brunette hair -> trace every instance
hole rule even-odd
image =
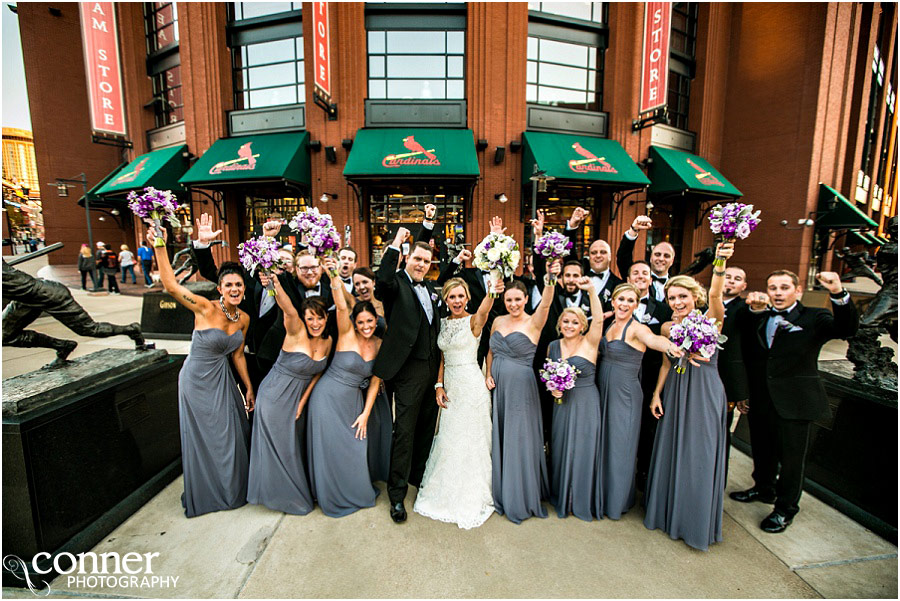
[[[358,301],[354,306],[351,312],[351,322],[355,323],[356,320],[359,315],[364,312],[367,312],[373,315],[377,321],[378,315],[373,304],[369,301]]]
[[[526,287],[521,281],[517,280],[512,280],[505,288],[504,293],[504,297],[507,292],[514,290],[520,290],[527,299],[529,297],[528,292]]]
[[[244,271],[239,263],[233,261],[222,263],[218,271],[217,278],[217,284],[221,284],[225,276],[231,274],[235,274],[244,279]]]
[[[773,277],[778,276],[788,276],[791,280],[795,287],[800,286],[800,280],[798,275],[791,271],[782,269],[771,272],[766,278],[766,282],[768,285],[768,280]]]
[[[303,300],[301,304],[301,318],[304,317],[307,310],[311,311],[316,315],[323,318],[327,318],[328,314],[327,306],[324,300],[320,297],[310,297]]]
[[[353,270],[351,277],[356,275],[360,275],[370,280],[375,281],[376,279],[375,273],[373,272],[371,268],[363,266],[365,267],[358,267]]]
[[[577,267],[583,276],[584,271],[583,266],[580,261],[572,259],[565,262],[562,267],[563,272],[568,266],[573,266]]]
[[[352,252],[354,259],[352,260],[357,261],[358,259],[358,253],[350,246],[343,246],[345,247],[341,248],[339,252],[346,251]]]
[[[417,241],[411,246],[410,251],[410,255],[417,249],[421,249],[426,250],[433,256],[435,250],[432,246],[427,243],[423,241]]]

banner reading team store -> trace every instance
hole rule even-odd
[[[362,129],[358,131],[343,173],[348,179],[381,177],[388,178],[415,176],[427,178],[436,177],[477,178],[480,174],[472,129],[408,128],[394,129]]]
[[[121,74],[121,67],[118,43],[114,2],[81,2],[79,6],[92,129],[97,132],[127,136]]]
[[[621,189],[630,189],[643,187],[651,184],[649,180],[617,141],[603,138],[536,132],[525,132],[523,136],[524,148],[522,167],[522,181],[527,183],[534,172],[535,165],[547,175],[562,181],[567,180],[588,184],[603,185]]]

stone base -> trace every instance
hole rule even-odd
[[[165,290],[153,290],[143,294],[143,301],[141,319],[141,327],[145,337],[149,339],[163,339],[190,340],[194,327],[194,313],[179,303]],[[220,296],[214,284],[210,282],[190,282],[185,286],[192,292],[211,300],[217,300]]]

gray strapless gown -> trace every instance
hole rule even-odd
[[[558,517],[563,518],[570,513],[583,520],[602,519],[603,511],[600,489],[602,472],[600,463],[601,427],[600,399],[595,380],[595,366],[585,358],[576,355],[568,358],[568,363],[580,371],[573,388],[565,392],[561,404],[554,402],[551,430],[551,473],[550,502],[556,508]],[[549,357],[558,361],[561,357],[560,340],[553,340],[548,347]]]
[[[532,366],[536,345],[522,332],[512,332],[506,337],[495,331],[490,340],[490,348],[494,352],[491,373],[496,385],[493,391],[492,476],[493,501],[496,511],[516,524],[532,516],[547,518],[547,512],[541,502],[549,496],[546,458],[543,449],[542,418],[537,385]]]
[[[367,440],[355,439],[355,429],[350,427],[362,411],[364,404],[362,384],[371,376],[374,361],[365,361],[355,351],[337,351],[332,362],[313,390],[308,403],[307,442],[310,483],[312,492],[324,514],[333,517],[342,517],[363,508],[374,506],[378,491],[371,483],[367,458]]]
[[[652,452],[647,486],[645,526],[650,529],[662,528],[673,539],[682,538],[689,546],[706,551],[710,543],[722,541],[722,517],[724,490],[726,438],[726,396],[717,370],[717,351],[708,363],[701,363],[699,368],[688,364],[684,374],[675,373],[673,365],[665,383],[661,400],[664,413],[658,426]]]
[[[179,417],[184,483],[183,505],[187,518],[219,510],[236,508],[246,504],[248,475],[250,426],[246,414],[242,397],[231,372],[229,356],[244,343],[243,333],[239,330],[228,336],[222,329],[193,330],[190,351],[179,374]]]
[[[632,321],[625,326],[621,338],[609,342],[604,336],[600,344],[601,359],[599,369],[599,384],[601,416],[601,461],[602,469],[601,492],[604,514],[613,519],[618,519],[635,504],[635,470],[642,411],[643,397],[639,374],[644,353],[625,343],[625,335]]]
[[[309,488],[302,448],[305,443],[306,410],[297,421],[295,417],[299,402],[313,377],[325,369],[327,357],[315,361],[303,352],[287,352],[282,350],[269,373],[261,383],[256,397],[251,444],[248,492],[247,501],[290,514],[305,515],[314,509],[313,498]]]

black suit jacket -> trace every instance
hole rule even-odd
[[[726,392],[726,397],[729,402],[737,402],[749,399],[749,386],[742,348],[742,332],[738,325],[744,312],[748,311],[747,305],[743,298],[738,297],[725,305],[725,317],[723,321],[722,334],[728,337],[718,355],[718,370]]]
[[[630,240],[624,233],[616,252],[616,265],[620,275],[623,279],[627,279],[630,268],[634,261],[633,256],[636,240]]]
[[[623,282],[610,268],[608,272],[609,274],[603,287],[597,291],[604,312],[611,310],[611,300],[614,289]],[[591,270],[590,263],[587,257],[582,257],[581,260],[583,274],[587,276],[591,276],[595,273]],[[577,242],[577,230],[564,229],[564,233],[572,242],[575,249]],[[535,270],[536,274],[543,275],[543,271],[539,272],[538,263],[539,256],[535,256]],[[604,322],[604,331],[612,323],[613,317],[611,317]],[[541,269],[545,270],[545,265],[542,265]],[[542,263],[544,259],[540,256]]]
[[[373,373],[384,380],[390,380],[395,377],[408,358],[419,334],[422,323],[427,317],[406,273],[395,269],[399,258],[397,249],[388,247],[385,251],[376,277],[375,296],[382,301],[388,327],[380,350],[373,367]],[[436,340],[440,325],[440,315],[437,300],[438,296],[431,283],[427,281],[423,282],[432,298],[433,319],[430,326]],[[431,350],[436,354],[437,350],[436,346]]]
[[[825,390],[818,372],[818,356],[823,345],[831,339],[848,338],[856,333],[859,323],[858,313],[852,301],[842,306],[833,304],[833,313],[827,309],[809,308],[799,303],[785,318],[791,325],[776,331],[771,349],[766,346],[766,330],[769,314],[745,311],[738,324],[744,343],[743,348],[748,377],[751,408],[758,403],[771,402],[781,418],[793,420],[813,420],[831,415]]]

